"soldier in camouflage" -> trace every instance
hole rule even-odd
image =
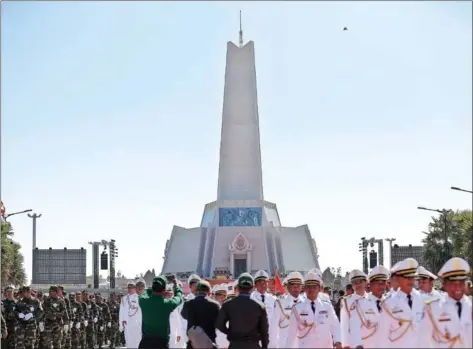
[[[63,299],[59,298],[58,293],[58,286],[50,286],[49,295],[44,301],[44,331],[45,347],[50,348],[52,344],[55,349],[62,349],[62,337],[63,331],[67,331],[69,326],[69,318],[67,312],[66,305]],[[40,324],[40,331],[42,326]]]
[[[17,309],[19,322],[19,326],[17,336],[17,348],[34,349],[36,344],[37,324],[37,320],[42,320],[43,310],[41,304],[37,299],[31,297],[31,288],[25,285],[22,289],[22,298],[17,303]],[[43,322],[39,322],[40,326]]]
[[[71,349],[78,349],[80,345],[81,333],[81,327],[84,321],[84,316],[82,306],[76,299],[76,295],[81,293],[75,293],[77,294],[71,293],[69,295],[70,312],[71,316],[70,318],[71,324]]]
[[[4,289],[5,298],[2,302],[2,314],[6,323],[6,331],[8,332],[8,336],[6,338],[2,338],[2,348],[15,349],[17,348],[17,332],[19,324],[18,314],[17,307],[17,300],[14,299],[14,288],[11,286],[9,286]]]
[[[90,299],[88,293],[85,289],[82,293],[82,300],[86,305],[89,315],[88,319],[88,324],[85,329],[86,329],[86,344],[89,349],[94,349],[95,343],[95,331],[94,324],[96,324],[98,320],[98,311],[95,302]]]
[[[44,340],[44,331],[42,332],[38,330],[37,332],[36,341],[36,348],[43,349],[45,349]],[[40,302],[42,306],[44,302],[43,294],[40,290],[37,294],[37,298],[39,302]],[[42,319],[40,319],[36,321],[39,322],[37,323],[42,322]]]
[[[67,324],[69,325],[67,329],[65,327],[64,329],[62,337],[62,348],[69,349],[71,348],[71,339],[72,321],[71,321]],[[67,296],[66,292],[64,292],[64,288],[62,285],[58,285],[58,297],[64,300],[66,307],[67,313],[70,320],[71,318],[71,313],[69,300]]]
[[[97,325],[97,332],[96,330],[97,338],[97,344],[99,349],[106,343],[106,331],[111,328],[111,316],[109,308],[107,303],[103,299],[100,293],[98,291],[95,295],[96,303],[99,313]]]
[[[111,326],[107,329],[108,334],[108,338],[110,342],[110,349],[112,349],[117,346],[121,346],[120,334],[119,329],[119,310],[120,306],[117,300],[116,294],[112,291],[110,294],[109,299],[107,303],[110,311],[111,319]]]
[[[76,301],[81,305],[82,313],[84,320],[81,326],[80,333],[80,341],[79,339],[81,349],[85,349],[86,347],[86,329],[88,325],[88,320],[90,316],[90,314],[88,310],[87,305],[82,299],[82,293],[80,292],[76,292]]]

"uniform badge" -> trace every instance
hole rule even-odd
[[[445,332],[445,333],[444,337],[448,340],[452,339],[451,338],[451,334],[446,327]]]
[[[353,303],[350,308],[350,311],[355,310],[356,307],[355,303]]]

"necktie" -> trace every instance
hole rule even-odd
[[[311,303],[311,308],[313,313],[315,314],[315,303],[313,300]]]
[[[457,313],[460,319],[461,317],[462,309],[462,305],[460,301],[458,301],[457,300],[456,305],[458,309],[457,308]]]
[[[408,303],[409,306],[412,310],[412,302],[411,295],[409,294],[407,295]]]
[[[262,293],[261,298],[262,302],[265,303],[265,295],[263,294]]]
[[[378,311],[381,312],[382,310],[380,304],[380,300],[376,300],[376,303]]]

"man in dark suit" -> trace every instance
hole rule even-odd
[[[224,303],[221,308],[217,322],[217,329],[226,335],[230,343],[229,349],[253,349],[260,348],[259,342],[263,348],[268,348],[269,340],[269,330],[268,319],[265,305],[260,300],[249,298],[254,286],[254,278],[248,273],[242,273],[238,279],[238,288],[239,292],[238,296]]]
[[[187,331],[194,326],[199,326],[214,344],[216,341],[216,321],[219,314],[220,306],[218,302],[211,298],[209,296],[211,289],[209,282],[202,280],[198,282],[196,289],[197,293],[195,298],[185,302],[181,314],[184,319],[187,320]],[[193,349],[190,341],[187,344],[187,348]]]

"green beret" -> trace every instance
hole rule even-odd
[[[159,286],[161,288],[165,289],[167,284],[167,281],[165,276],[159,276],[154,278],[153,279],[153,285]]]
[[[209,282],[205,280],[202,280],[197,283],[196,288],[199,291],[209,291],[211,290],[211,286]]]
[[[238,278],[238,284],[237,282],[238,287],[245,288],[252,288],[254,285],[254,280],[250,273],[242,273]]]

